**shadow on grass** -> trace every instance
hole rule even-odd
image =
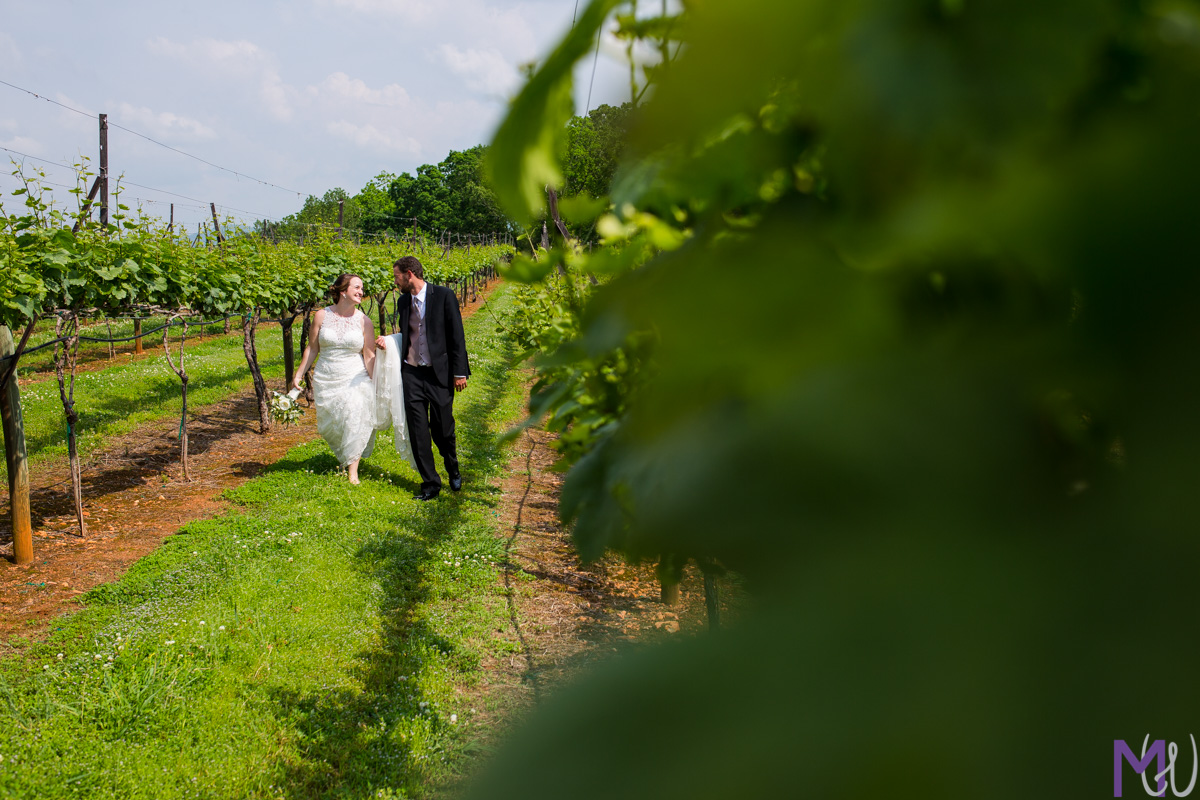
[[[506,459],[503,445],[486,424],[511,389],[512,376],[507,357],[496,359],[489,367],[473,374],[470,400],[455,405],[459,450],[465,486],[460,493],[444,491],[436,501],[403,506],[392,516],[389,534],[363,546],[354,556],[378,577],[382,590],[383,639],[377,648],[348,655],[362,665],[356,675],[362,691],[341,690],[306,694],[284,693],[276,697],[282,717],[300,719],[297,727],[304,743],[302,762],[287,762],[285,786],[289,797],[368,797],[384,786],[410,794],[430,789],[432,784],[449,777],[453,767],[441,764],[445,743],[457,731],[422,692],[416,679],[432,661],[457,674],[467,674],[478,668],[478,654],[438,633],[419,611],[422,605],[437,599],[438,587],[430,583],[427,573],[472,507],[495,508],[501,491],[487,481],[503,471]],[[364,462],[362,474],[389,479],[399,488],[418,489],[418,482]],[[289,469],[329,468],[321,457],[287,465]]]
[[[124,397],[113,397],[97,402],[86,397],[77,388],[76,401],[79,417],[76,429],[77,435],[85,435],[103,431],[110,426],[129,417],[132,412],[160,408],[168,402],[178,401],[181,396],[181,384],[175,376],[165,376],[170,378],[144,386],[145,391],[135,399]],[[193,402],[197,392],[218,389],[225,395],[233,395],[250,377],[248,368],[243,364],[238,368],[226,373],[197,376],[189,380],[189,402]],[[33,436],[26,435],[27,454],[33,458],[52,446],[66,443],[66,425],[64,416],[62,427]],[[257,410],[251,422],[257,423]]]
[[[133,452],[127,447],[122,457],[119,452],[119,440],[114,452],[100,458],[93,456],[83,458],[82,491],[85,502],[97,502],[136,486],[144,486],[161,479],[164,467],[178,464],[180,455],[178,439],[168,435],[156,435],[140,440]],[[200,456],[232,435],[258,432],[257,403],[252,394],[222,405],[223,413],[199,413],[189,419],[189,454],[193,459]],[[32,489],[30,494],[31,522],[35,529],[44,526],[49,520],[74,514],[74,501],[69,477],[64,477],[52,484]],[[261,462],[247,461],[231,465],[239,475],[252,477],[262,473],[267,465]],[[0,516],[0,546],[11,542],[11,520],[6,516]],[[6,492],[1,495],[7,503]]]

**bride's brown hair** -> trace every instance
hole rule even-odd
[[[350,273],[341,273],[335,280],[332,285],[328,288],[326,293],[331,297],[334,304],[340,301],[341,295],[347,291],[349,287],[351,279],[358,278],[361,280],[360,276]]]

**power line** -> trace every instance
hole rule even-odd
[[[585,110],[585,114],[590,111],[590,100],[596,72],[596,65],[597,65],[601,39],[603,31],[603,24],[598,31],[596,48],[590,82],[587,102]]]
[[[54,166],[74,170],[77,174],[83,171],[76,166],[61,163],[19,152],[6,147],[0,146],[0,150],[25,158],[43,162]]]
[[[110,121],[108,126],[119,129],[144,139],[154,144],[212,167],[263,185],[282,190],[303,197],[305,193],[275,184],[220,165],[166,144],[139,132]],[[56,105],[85,117],[94,118],[96,115],[85,112],[30,90],[15,85],[6,81],[0,80],[0,84],[28,94],[36,98]]]
[[[208,210],[204,200],[184,195],[170,191],[137,183],[133,181],[118,177],[114,180],[118,187],[122,185],[132,186],[180,198],[201,204],[193,207],[203,210]],[[20,157],[42,162],[53,166],[74,171],[78,176],[84,172],[77,167],[26,154],[9,148],[0,146],[0,150],[7,152]],[[259,218],[274,221],[279,220],[270,216],[222,204],[217,204],[223,209],[227,209]],[[78,188],[45,180],[39,180],[37,183],[71,189]],[[167,202],[135,197],[131,199],[143,202]]]

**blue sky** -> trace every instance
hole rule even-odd
[[[572,23],[576,0],[299,0],[289,3],[212,1],[201,5],[123,0],[105,4],[51,0],[0,0],[0,79],[86,113],[81,114],[0,84],[0,147],[53,162],[27,161],[26,168],[41,167],[52,184],[74,185],[74,172],[62,165],[97,155],[98,113],[107,113],[110,122],[239,173],[240,177],[176,153],[117,128],[109,128],[110,172],[127,180],[123,202],[164,218],[174,201],[176,221],[191,227],[209,217],[208,202],[238,219],[277,218],[300,209],[304,196],[339,186],[354,194],[380,171],[399,173],[442,160],[448,152],[488,142],[519,82],[519,65],[544,58]],[[591,58],[580,64],[576,77],[577,110],[582,114],[590,87],[591,106],[628,100],[628,71],[615,38],[603,35],[593,84]],[[8,194],[18,186],[9,166],[0,172],[0,201],[8,208],[21,202]],[[74,197],[53,186],[56,198],[73,206]],[[4,165],[20,156],[0,150]]]

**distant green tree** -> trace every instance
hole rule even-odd
[[[388,195],[394,206],[393,214],[402,219],[397,223],[405,227],[403,218],[416,218],[413,227],[437,231],[447,230],[463,234],[484,234],[512,230],[512,222],[500,209],[493,192],[484,179],[482,163],[486,148],[482,145],[463,151],[451,151],[444,161],[436,165],[423,165],[417,169],[415,176],[405,173],[395,177],[388,186]]]
[[[633,107],[629,102],[617,107],[602,105],[583,116],[572,117],[567,126],[566,151],[562,165],[564,180],[561,191],[564,196],[586,195],[594,198],[608,195],[616,169],[622,154],[629,117]]]
[[[384,171],[367,183],[357,196],[353,198],[360,214],[359,227],[363,232],[376,234],[390,231],[400,232],[406,227],[396,219],[395,213],[396,207],[388,192],[390,185],[397,178],[394,174]]]
[[[349,230],[360,229],[362,212],[356,198],[352,197],[342,188],[334,188],[327,191],[321,198],[311,195],[307,197],[302,208],[298,213],[286,216],[278,223],[259,222],[255,224],[259,232],[278,237],[296,238],[316,226],[337,226],[339,216],[339,202],[344,203],[342,222],[344,228]]]

